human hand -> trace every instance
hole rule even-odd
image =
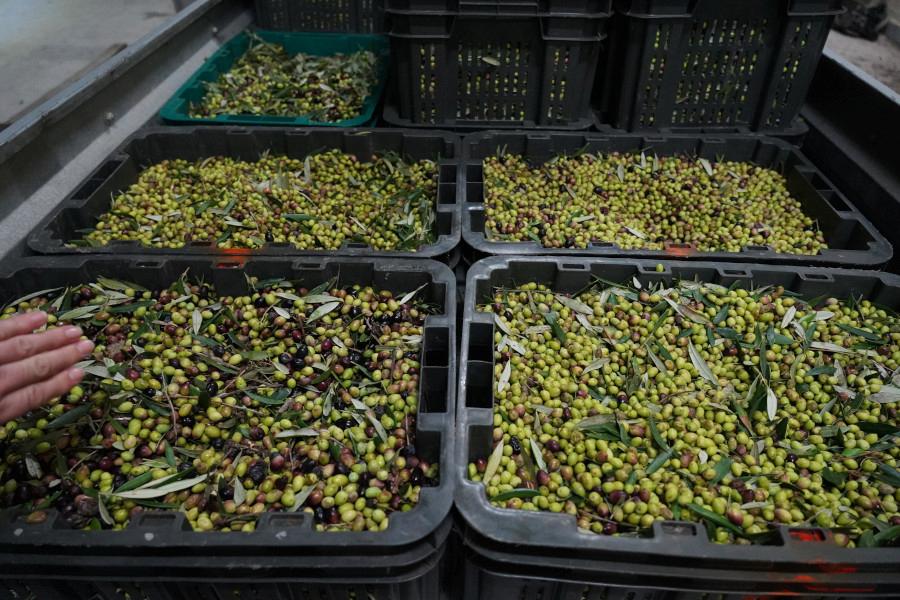
[[[40,406],[55,397],[65,393],[82,380],[84,372],[72,366],[93,350],[94,344],[87,340],[80,340],[81,329],[74,326],[64,326],[39,333],[32,333],[47,322],[47,313],[38,311],[19,315],[0,321],[0,423],[4,423]]]

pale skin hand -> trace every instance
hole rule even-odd
[[[0,321],[0,423],[4,423],[40,406],[55,397],[63,395],[83,379],[83,370],[72,367],[94,349],[93,342],[79,339],[82,333],[79,327],[65,326],[39,333],[32,332],[47,323],[47,315],[42,312],[31,312]]]

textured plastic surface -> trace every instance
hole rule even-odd
[[[429,600],[438,580],[433,570],[450,526],[449,516],[452,503],[456,358],[456,279],[447,266],[431,261],[348,258],[249,259],[239,258],[157,258],[148,256],[124,258],[52,257],[23,259],[0,266],[0,304],[35,290],[80,283],[102,276],[134,282],[149,288],[165,287],[186,271],[214,285],[219,294],[245,293],[248,275],[263,278],[282,277],[311,288],[336,276],[338,285],[364,284],[401,294],[424,285],[421,295],[439,309],[425,320],[416,445],[421,454],[442,467],[438,486],[423,488],[418,505],[409,512],[392,515],[389,528],[382,532],[316,532],[311,517],[302,513],[270,513],[262,516],[255,533],[192,532],[183,514],[148,511],[137,517],[124,532],[66,530],[54,511],[44,523],[33,526],[6,516],[0,523],[0,579],[42,577],[50,574],[90,578],[118,577],[124,580],[193,578],[215,580],[260,576],[336,584],[335,590],[365,590],[368,583],[377,584],[381,578],[398,585],[377,588],[386,591],[375,598]],[[400,595],[406,580],[416,590],[422,577],[434,578],[420,595]],[[316,598],[353,598],[349,592],[330,592],[324,583],[315,588]],[[233,598],[206,592],[188,598]],[[60,595],[37,597],[87,598],[91,595]],[[286,593],[258,598],[297,598]]]
[[[200,255],[295,256],[299,255],[322,256],[341,255],[447,259],[460,239],[459,213],[457,206],[458,137],[444,132],[428,131],[315,129],[237,128],[201,127],[197,128],[159,128],[142,131],[128,140],[99,166],[79,187],[43,220],[29,236],[29,246],[34,252],[50,254],[85,254]],[[353,154],[362,160],[369,160],[374,153],[391,151],[417,159],[438,160],[439,178],[436,212],[436,242],[422,247],[417,252],[399,251],[377,251],[363,244],[348,242],[338,250],[301,251],[289,244],[269,244],[259,249],[220,249],[211,241],[192,242],[179,249],[148,248],[135,241],[122,241],[103,247],[65,247],[67,242],[79,236],[77,230],[95,226],[99,216],[109,210],[112,195],[127,188],[136,181],[142,169],[166,159],[180,158],[190,160],[219,155],[255,161],[264,151],[299,158],[324,149],[336,149]]]
[[[384,31],[384,23],[383,0],[255,0],[257,22],[261,28],[284,31],[310,31],[364,33],[380,33]]]
[[[533,13],[534,3],[462,3],[459,10],[424,12],[389,10],[394,83],[386,101],[383,117],[390,124],[400,126],[436,126],[454,129],[473,129],[493,127],[588,129],[593,121],[589,98],[606,29],[609,3],[603,2],[580,2],[601,7],[598,13]]]
[[[653,135],[678,135],[683,134],[696,136],[701,135],[718,136],[731,134],[746,135],[761,135],[743,127],[737,127],[688,128],[661,128],[652,132]],[[771,132],[765,135],[779,139],[799,148],[803,146],[809,131],[809,126],[803,118],[799,117],[790,125],[776,132]],[[600,112],[595,112],[594,130],[607,134],[623,134],[630,133],[622,129],[617,129],[602,123]],[[650,131],[644,134],[649,135]]]
[[[476,303],[489,299],[492,288],[534,281],[549,285],[554,290],[573,293],[588,286],[594,277],[625,283],[636,277],[645,285],[684,279],[747,287],[781,285],[804,296],[864,297],[892,309],[900,309],[900,276],[876,272],[732,263],[695,263],[583,258],[519,257],[491,257],[470,267],[466,288],[457,409],[456,508],[466,524],[465,549],[476,557],[466,574],[466,599],[493,600],[547,598],[599,599],[604,598],[674,598],[632,591],[641,584],[673,591],[736,592],[747,594],[841,594],[878,593],[897,597],[900,592],[900,548],[842,549],[833,543],[829,530],[779,527],[777,543],[761,546],[721,545],[709,541],[702,523],[656,522],[648,537],[611,537],[578,531],[574,516],[500,509],[489,504],[482,484],[467,480],[467,463],[490,455],[493,429],[494,325],[491,313],[476,311]],[[609,595],[610,584],[632,587],[631,596]]]
[[[620,0],[616,0],[616,16],[612,44],[611,65],[604,83],[609,104],[605,122],[630,131],[653,130],[670,127],[746,127],[753,131],[776,133],[790,126],[800,112],[834,17],[841,12],[841,0]]]
[[[289,54],[303,53],[322,56],[353,53],[362,50],[369,50],[375,53],[378,59],[378,82],[365,102],[359,115],[353,118],[335,122],[319,122],[304,116],[270,116],[243,114],[223,115],[207,118],[196,118],[189,115],[191,103],[200,103],[206,92],[204,82],[214,82],[224,73],[228,71],[239,58],[243,56],[249,47],[250,39],[246,32],[237,35],[222,46],[186,82],[161,109],[160,117],[169,123],[196,125],[212,124],[223,125],[358,127],[372,124],[377,117],[376,109],[387,81],[389,69],[389,45],[386,37],[378,35],[311,33],[293,33],[259,30],[255,33],[265,41],[283,45]]]
[[[755,135],[724,135],[720,136],[576,133],[483,132],[467,136],[463,141],[464,171],[465,176],[462,224],[464,240],[480,254],[527,255],[568,255],[671,259],[716,260],[842,266],[882,266],[892,258],[892,246],[863,215],[795,148],[781,140]],[[787,188],[801,203],[805,212],[817,221],[830,248],[812,256],[778,253],[766,246],[747,246],[741,253],[701,252],[687,244],[671,244],[663,250],[624,250],[609,242],[596,242],[583,249],[549,249],[535,242],[502,242],[487,240],[484,232],[483,179],[482,158],[496,154],[500,147],[513,154],[521,154],[536,162],[544,162],[555,156],[583,151],[594,152],[646,152],[650,155],[688,154],[706,158],[745,161],[781,170],[787,179]]]

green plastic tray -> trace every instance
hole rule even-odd
[[[245,31],[231,39],[210,57],[199,70],[190,77],[164,106],[160,112],[161,118],[170,123],[191,124],[241,124],[245,125],[358,127],[372,124],[376,118],[376,109],[386,83],[389,65],[389,43],[387,37],[378,35],[279,32],[255,30],[256,34],[265,41],[280,44],[291,54],[304,53],[323,56],[367,50],[374,52],[378,58],[378,82],[371,95],[366,99],[360,115],[352,119],[333,122],[320,122],[302,116],[292,117],[240,114],[230,115],[219,115],[213,118],[194,118],[189,115],[190,104],[199,102],[206,93],[204,82],[216,81],[221,74],[228,71],[232,66],[249,48],[249,37]]]

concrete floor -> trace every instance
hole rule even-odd
[[[873,42],[864,39],[851,37],[836,31],[831,31],[826,45],[895,91],[900,93],[900,47],[883,35]]]
[[[5,82],[0,88],[0,127],[27,108],[106,59],[149,32],[176,12],[176,5],[186,4],[177,0],[0,0],[0,81]]]

